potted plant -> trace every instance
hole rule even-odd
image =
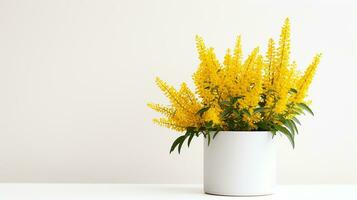
[[[193,76],[197,97],[184,82],[178,90],[156,77],[156,83],[169,99],[172,105],[165,105],[149,103],[149,107],[163,114],[164,118],[154,119],[155,123],[174,130],[182,132],[171,146],[170,153],[177,149],[179,153],[186,140],[189,147],[192,139],[201,135],[205,138],[204,147],[204,191],[210,194],[244,196],[272,194],[275,183],[275,162],[274,137],[278,132],[286,136],[294,149],[295,145],[294,139],[298,131],[297,124],[301,125],[297,116],[307,112],[313,115],[312,111],[309,107],[309,102],[305,99],[308,89],[320,60],[321,55],[317,54],[307,68],[304,73],[299,72],[295,62],[291,62],[290,55],[290,22],[287,18],[282,28],[277,49],[273,39],[269,40],[266,54],[262,55],[256,47],[243,62],[241,43],[241,36],[237,38],[233,52],[228,48],[222,64],[217,60],[213,48],[207,48],[201,37],[196,36],[196,45],[201,63]]]

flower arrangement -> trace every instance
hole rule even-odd
[[[273,39],[269,39],[267,51],[263,57],[259,51],[258,47],[253,50],[247,58],[243,61],[241,42],[241,36],[237,38],[233,52],[229,48],[225,55],[223,63],[218,62],[213,48],[208,48],[201,37],[196,36],[196,45],[200,61],[200,65],[193,76],[197,97],[184,82],[178,90],[156,77],[156,83],[170,101],[172,105],[165,105],[149,103],[148,106],[154,110],[163,114],[164,118],[154,119],[155,123],[168,128],[185,133],[178,137],[171,146],[170,153],[177,147],[179,154],[183,144],[187,138],[189,147],[193,138],[202,135],[210,142],[220,131],[270,131],[273,138],[278,131],[287,136],[294,149],[295,146],[294,138],[298,131],[297,124],[301,125],[297,116],[307,112],[313,115],[312,111],[309,107],[310,102],[306,100],[307,92],[320,60],[321,54],[317,54],[303,74],[298,70],[296,62],[291,62],[290,55],[290,23],[287,17],[281,30],[280,38],[277,47]]]

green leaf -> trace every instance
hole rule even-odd
[[[185,135],[181,135],[183,136],[178,137],[173,143],[170,150],[170,153],[174,151],[177,146],[178,145],[185,140],[186,136]]]
[[[292,135],[289,130],[285,127],[280,125],[275,125],[275,128],[280,132],[285,134],[289,134]]]
[[[294,88],[290,88],[289,92],[293,93],[297,93],[298,91]]]
[[[266,122],[264,121],[259,121],[258,123],[257,121],[258,130],[262,131],[269,130],[269,129]]]
[[[292,120],[298,124],[301,125],[300,121],[295,117],[293,117]]]
[[[229,101],[224,100],[220,102],[221,107],[224,106],[231,106],[232,105],[230,101]]]
[[[196,127],[188,127],[185,129],[189,132],[194,132],[196,129]]]
[[[208,110],[209,110],[210,107],[208,106],[209,107],[205,107],[201,109],[198,111],[197,111],[196,115],[199,115],[201,118],[203,114]]]
[[[296,108],[295,107],[292,113],[292,114],[297,115],[301,115],[301,114],[305,115],[305,113],[300,109]]]
[[[243,109],[242,112],[248,116],[251,116],[250,112],[246,109]]]
[[[312,115],[314,116],[314,115],[313,111],[308,107],[310,106],[307,106],[307,105],[303,103],[300,103],[296,105],[300,106],[299,107],[307,111]]]
[[[293,147],[294,148],[295,148],[295,144],[294,137],[289,131],[289,130],[284,127],[279,125],[275,125],[275,127],[277,130],[281,132],[288,137],[289,140]]]
[[[191,130],[187,130],[185,134],[186,137],[190,135],[192,131]]]
[[[234,109],[233,112],[235,114],[238,116],[240,116],[240,114],[238,110]]]
[[[296,134],[298,134],[298,129],[294,121],[293,120],[289,120],[290,122],[293,126],[295,130]]]
[[[195,135],[194,131],[193,133],[190,134],[188,141],[188,147],[189,147],[192,140]]]
[[[209,147],[211,141],[211,137],[209,132],[205,133],[207,134],[208,144]]]
[[[231,107],[224,109],[222,113],[221,112],[221,117],[224,118],[228,117],[232,114],[233,110],[233,108]]]
[[[305,114],[304,110],[306,110],[297,104],[297,106],[293,107],[293,110],[299,114],[304,114],[305,116]]]
[[[186,137],[181,141],[180,142],[178,148],[178,153],[180,154],[182,146],[186,138]]]
[[[213,123],[212,119],[211,121],[205,123],[205,128],[208,129],[212,128]]]
[[[216,131],[213,136],[213,139],[216,137],[219,132],[220,131]]]
[[[256,108],[254,109],[254,113],[261,112],[262,112],[266,109],[263,107],[258,107],[260,108]]]
[[[235,97],[231,97],[230,100],[232,105],[233,105],[240,99],[244,98],[244,96],[239,96]]]
[[[290,120],[284,120],[284,124],[290,131],[290,133],[295,134],[295,129],[293,124],[291,124]]]

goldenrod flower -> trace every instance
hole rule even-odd
[[[221,124],[220,115],[220,114],[222,111],[222,110],[216,107],[212,107],[210,108],[204,113],[203,118],[204,120],[208,122],[208,121],[212,121],[214,124],[219,125]]]
[[[157,104],[148,104],[149,107],[163,114],[166,118],[157,119],[153,120],[160,125],[177,130],[183,130],[188,127],[200,127],[202,121],[201,117],[196,114],[202,107],[200,103],[197,100],[193,92],[189,90],[189,89],[185,83],[182,84],[180,90],[178,91],[174,88],[158,78],[156,78],[156,82],[159,87],[169,99],[171,103],[171,107],[167,107]],[[184,129],[181,128],[184,127]]]
[[[290,80],[292,78],[294,71],[289,68],[290,46],[290,24],[289,19],[286,19],[281,31],[278,50],[275,50],[274,41],[270,38],[268,45],[268,50],[266,55],[265,66],[265,72],[264,85],[266,96],[266,107],[274,109],[274,113],[280,114],[285,112],[289,97],[288,96],[289,91],[293,86]]]
[[[207,105],[215,102],[219,99],[218,86],[218,72],[220,68],[220,65],[215,55],[213,48],[207,49],[201,37],[196,36],[196,44],[199,55],[201,62],[197,70],[193,76],[193,79],[196,86],[196,90],[198,95],[202,98],[203,104]]]
[[[321,55],[322,54],[319,54],[315,56],[312,62],[306,70],[304,74],[298,81],[296,86],[297,94],[294,96],[293,101],[294,103],[298,103],[303,102],[306,95],[308,89],[312,81],[314,75],[316,71],[318,65],[320,61]]]
[[[316,55],[311,63],[303,74],[298,71],[296,62],[290,62],[290,22],[287,17],[282,27],[278,44],[275,44],[274,39],[269,39],[267,48],[264,58],[259,51],[259,47],[256,48],[243,60],[241,36],[237,37],[233,50],[227,49],[222,65],[218,60],[213,48],[207,47],[201,37],[196,36],[196,46],[200,63],[192,78],[196,87],[195,93],[190,90],[184,82],[178,91],[157,77],[156,81],[157,85],[164,93],[170,101],[170,105],[166,106],[158,104],[148,104],[149,107],[163,114],[164,118],[154,119],[155,123],[179,131],[192,130],[188,128],[196,128],[201,131],[212,125],[217,130],[265,130],[275,126],[289,126],[285,123],[290,123],[300,111],[298,106],[306,106],[305,98],[310,84],[320,61],[321,54]],[[263,124],[270,123],[268,127]]]
[[[232,61],[234,66],[239,67],[241,66],[242,58],[243,57],[242,53],[241,36],[238,36],[236,42],[234,50],[234,54],[233,59]]]

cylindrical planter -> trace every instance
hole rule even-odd
[[[211,142],[209,146],[207,144],[207,138],[204,143],[204,192],[208,194],[236,196],[252,196],[273,194],[276,180],[276,173],[274,141],[270,132],[266,131],[220,131],[217,135]]]

